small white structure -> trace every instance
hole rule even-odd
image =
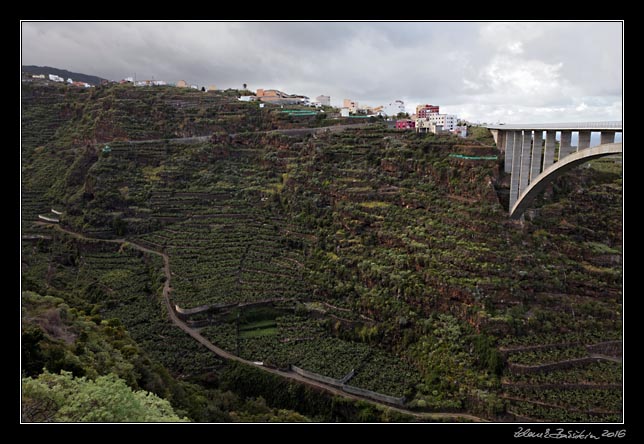
[[[454,130],[452,132],[459,136],[459,137],[466,138],[467,136],[467,126],[465,125],[461,126],[456,126]]]
[[[133,77],[127,77],[123,80],[130,83],[134,83],[134,81]]]
[[[349,117],[349,115],[350,111],[348,107],[344,107],[340,109],[340,113],[341,117]]]
[[[67,81],[68,84],[72,84],[73,82],[74,81],[70,78],[68,78]]]
[[[194,89],[198,90],[199,88],[198,86],[193,84],[194,85],[190,85],[191,90],[192,89]]]
[[[321,104],[321,106],[331,106],[330,100],[331,100],[330,96],[320,95],[315,98],[315,101]]]
[[[37,79],[45,79],[45,75],[43,74],[39,74],[41,75],[32,75],[32,78]]]
[[[58,82],[64,82],[64,80],[63,78],[56,75],[50,74],[48,76],[51,81]]]
[[[257,98],[254,96],[240,96],[238,99],[239,101],[246,102],[254,101]]]
[[[259,108],[264,108],[265,106],[265,104],[264,103],[260,103],[259,106]]]
[[[38,218],[47,222],[55,223],[59,223],[60,221],[59,219],[45,216],[41,215],[38,215]]]

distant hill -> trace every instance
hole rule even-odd
[[[70,78],[74,80],[88,83],[92,85],[100,85],[102,80],[107,80],[96,76],[72,72],[66,70],[44,66],[22,65],[22,72],[33,74],[42,74],[46,75],[51,74],[57,75],[66,79]]]

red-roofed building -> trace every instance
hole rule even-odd
[[[430,113],[431,114],[438,114],[439,112],[439,106],[426,104],[428,105],[418,105],[416,108],[416,113],[418,118],[428,118]]]

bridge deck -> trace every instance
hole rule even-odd
[[[525,124],[509,124],[487,125],[485,128],[497,130],[533,130],[556,131],[562,130],[567,131],[583,130],[600,131],[607,131],[612,130],[620,132],[622,131],[622,121],[605,121],[601,122],[586,122],[564,123],[547,123]]]

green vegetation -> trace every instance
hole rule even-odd
[[[70,372],[63,372],[59,375],[44,372],[36,378],[22,378],[23,400],[23,420],[29,422],[182,422],[187,420],[176,415],[169,402],[145,391],[132,391],[123,380],[114,375],[102,376],[90,381],[84,377],[75,379]]]
[[[184,309],[208,305],[209,309],[187,317],[187,322],[215,345],[246,359],[286,370],[290,364],[337,380],[354,371],[348,385],[406,399],[406,408],[424,411],[466,411],[495,420],[509,412],[539,420],[594,418],[610,421],[619,416],[621,364],[610,362],[585,363],[564,369],[521,375],[512,373],[508,364],[537,365],[590,355],[587,346],[622,338],[622,171],[609,165],[574,170],[548,188],[522,223],[509,221],[497,195],[507,181],[501,174],[489,131],[472,127],[468,138],[387,130],[381,125],[294,138],[260,131],[330,124],[324,118],[287,115],[269,106],[238,102],[234,91],[207,93],[170,88],[100,87],[88,92],[25,84],[23,91],[22,214],[23,376],[37,379],[44,369],[57,376],[62,369],[89,382],[114,374],[135,392],[145,390],[169,401],[177,416],[195,421],[269,421],[273,420],[366,421],[404,420],[386,410],[335,398],[248,366],[223,362],[170,322],[160,295],[165,281],[161,257],[132,248],[133,244],[168,254],[171,274],[171,302]],[[128,240],[126,244],[81,240],[37,223],[39,214],[49,214],[61,210],[61,226],[92,238]],[[613,384],[583,395],[578,387],[558,401],[550,384]],[[509,347],[556,345],[539,349],[513,350]],[[107,142],[112,152],[100,152]]]

